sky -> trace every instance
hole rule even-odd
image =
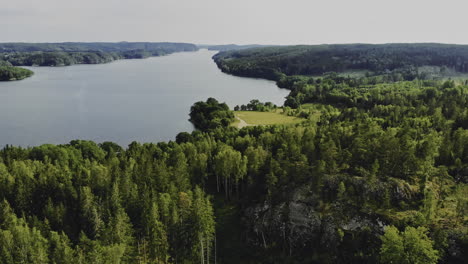
[[[185,42],[200,44],[284,44],[363,43],[432,42],[468,44],[468,34],[466,34],[468,6],[468,0],[294,0],[72,0],[0,0],[0,42],[54,42],[77,41],[84,42],[105,41],[116,42],[120,41]]]

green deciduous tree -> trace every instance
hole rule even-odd
[[[423,227],[414,228],[412,227],[406,227],[405,231],[400,233],[396,227],[390,226],[386,228],[385,233],[381,238],[382,244],[380,251],[380,258],[382,263],[415,264],[436,264],[439,257],[439,254],[437,250],[433,249],[433,243],[427,235],[427,230]]]

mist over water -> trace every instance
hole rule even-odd
[[[33,77],[21,81],[11,82],[0,82],[0,147],[7,145],[33,146],[47,143],[64,144],[74,139],[94,140],[98,142],[111,141],[126,147],[131,141],[146,142],[173,141],[178,132],[193,131],[193,126],[188,122],[190,107],[194,102],[213,97],[228,104],[232,108],[238,104],[246,104],[252,99],[263,101],[270,101],[281,106],[289,91],[279,88],[271,81],[231,76],[221,72],[211,58],[217,52],[204,50],[195,52],[178,53],[162,57],[155,57],[139,60],[121,60],[109,64],[89,65],[77,65],[65,67],[28,67],[35,72]]]

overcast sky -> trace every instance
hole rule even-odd
[[[13,42],[112,41],[165,41],[188,42],[200,44],[255,43],[264,44],[368,43],[407,42],[435,42],[468,44],[467,26],[468,0],[223,0],[22,0],[0,0],[0,42]]]

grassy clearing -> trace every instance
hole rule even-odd
[[[265,125],[286,124],[294,124],[299,123],[305,120],[305,119],[297,117],[289,116],[281,114],[281,110],[274,112],[267,112],[245,111],[235,111],[235,116],[241,119],[250,126],[259,125]],[[231,124],[238,128],[241,122],[237,119]]]

